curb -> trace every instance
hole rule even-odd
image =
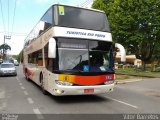
[[[118,84],[124,84],[129,83],[142,81],[144,79],[137,79],[139,80],[132,79],[128,79],[126,80],[116,80],[115,83]]]
[[[153,78],[160,78],[159,76],[155,76],[157,77],[153,76],[140,75],[136,75],[132,74],[134,75],[130,74],[126,74],[120,73],[116,73],[114,74],[120,75],[124,75],[133,76],[140,77]]]

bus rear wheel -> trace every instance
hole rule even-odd
[[[41,88],[44,95],[47,95],[48,92],[46,91],[44,85],[45,87],[45,84],[43,78],[43,74],[41,72],[40,76]]]
[[[25,76],[25,78],[28,82],[29,81],[29,77],[27,76]]]

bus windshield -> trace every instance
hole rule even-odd
[[[59,70],[62,71],[68,71],[87,72],[113,72],[113,66],[112,47],[112,43],[110,42],[85,40],[69,39],[59,38],[58,41],[58,46]]]

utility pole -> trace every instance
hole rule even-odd
[[[4,35],[4,41],[3,46],[4,44],[3,49],[3,61],[5,57],[5,52],[4,54],[5,48],[5,43],[6,45],[5,40],[7,39],[11,39],[11,36]]]

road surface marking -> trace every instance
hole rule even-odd
[[[138,107],[134,105],[121,101],[110,97],[107,97],[108,99],[121,103],[134,108],[137,109],[138,109]]]
[[[25,93],[23,94],[28,95],[28,92],[26,91],[23,92]]]
[[[28,102],[31,104],[33,104],[35,102],[31,99],[33,98],[27,98]]]
[[[17,76],[16,78],[19,83],[20,81],[18,77]]]
[[[6,103],[4,101],[0,107],[0,110],[4,110],[2,109],[6,108]]]
[[[20,83],[22,81],[18,80],[16,80]]]
[[[16,77],[17,80],[20,80],[18,79],[20,78]]]
[[[33,109],[33,110],[36,115],[38,119],[44,119],[44,118],[40,111],[38,110],[40,109]]]
[[[24,90],[25,89],[22,85],[21,88],[22,89]]]
[[[3,98],[5,98],[5,91],[0,91],[0,99]]]

